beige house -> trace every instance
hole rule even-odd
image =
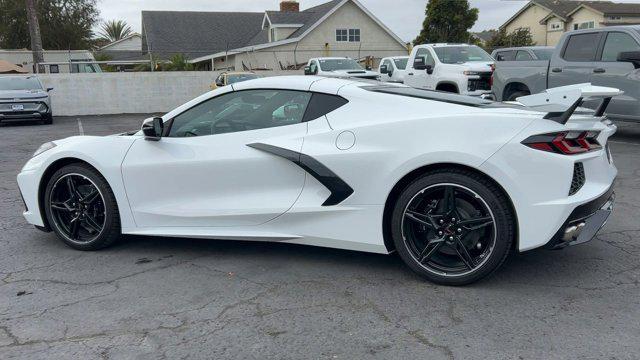
[[[524,28],[529,29],[536,44],[541,45],[553,46],[557,44],[562,34],[567,31],[580,29],[619,25],[631,25],[640,24],[640,4],[628,3],[618,3],[607,1],[580,1],[558,0],[532,0],[500,27],[510,33],[516,30]]]
[[[357,0],[334,0],[301,11],[298,1],[285,0],[280,3],[280,10],[257,13],[240,12],[232,13],[208,12],[143,12],[142,48],[157,57],[168,57],[177,53],[185,54],[198,68],[215,70],[230,69],[240,70],[261,69],[281,70],[286,69],[298,69],[311,58],[325,56],[346,56],[356,59],[372,58],[379,59],[389,56],[406,55],[408,51],[406,44]]]

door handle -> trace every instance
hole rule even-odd
[[[552,72],[557,73],[564,71],[561,69],[563,68],[554,68],[553,67]]]
[[[415,74],[413,73],[408,73],[408,75],[412,76]]]
[[[595,73],[604,73],[607,71],[603,68],[597,68],[592,71]]]

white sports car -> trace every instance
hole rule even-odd
[[[112,244],[122,234],[286,242],[380,253],[397,252],[410,268],[434,282],[446,284],[468,284],[498,269],[512,249],[523,251],[539,247],[558,248],[590,240],[605,223],[613,201],[613,182],[617,172],[606,144],[616,128],[602,116],[611,97],[621,93],[615,89],[596,87],[587,84],[551,89],[545,93],[520,98],[520,103],[504,104],[452,94],[413,89],[405,86],[306,76],[265,78],[222,87],[199,97],[158,118],[147,119],[138,133],[107,136],[76,136],[43,144],[17,176],[26,207],[25,218],[41,230],[54,231],[63,242],[79,250],[96,250]],[[578,107],[585,100],[603,100],[595,114]]]

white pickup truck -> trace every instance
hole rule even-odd
[[[371,70],[362,68],[360,64],[351,58],[339,57],[324,57],[320,58],[314,58],[310,59],[304,69],[305,75],[313,75],[329,77],[352,77],[375,80],[379,79],[380,74]]]
[[[380,74],[380,81],[386,82],[403,83],[406,73],[406,69],[408,62],[409,56],[397,56],[395,57],[387,57],[382,59],[379,66],[378,71]]]
[[[428,44],[415,46],[412,51],[409,60],[404,81],[406,85],[417,88],[436,90],[475,96],[491,96],[491,77],[495,60],[481,48],[474,45],[462,44],[439,44]]]

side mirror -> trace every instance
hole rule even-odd
[[[423,70],[427,69],[427,67],[425,63],[425,59],[421,57],[418,57],[414,59],[413,68],[415,70]]]
[[[311,69],[310,66],[305,66],[304,69],[304,74],[307,75],[312,75]]]
[[[163,134],[164,126],[162,118],[158,117],[153,117],[155,118],[144,120],[142,127],[142,131],[145,136],[145,140],[159,141]]]
[[[223,80],[221,79],[217,79],[215,83],[216,83],[216,86],[220,87],[224,86]]]
[[[368,65],[364,68],[369,71],[372,70],[372,67]]]
[[[620,62],[629,62],[633,64],[636,69],[640,68],[640,51],[632,51],[628,52],[621,52],[618,54],[617,61]]]
[[[47,90],[45,91],[49,92],[53,90],[55,88],[51,87],[50,87],[45,89]]]
[[[388,74],[388,69],[387,65],[381,65],[380,68],[379,72],[382,74]]]
[[[433,75],[434,69],[432,65],[431,65],[426,65],[426,70],[427,74],[431,75],[432,73]]]

